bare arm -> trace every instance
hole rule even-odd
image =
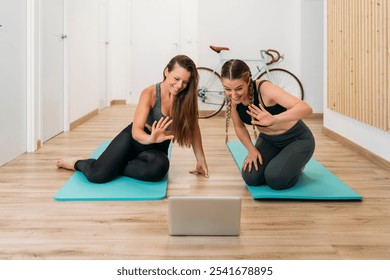
[[[261,104],[251,105],[249,108],[248,114],[254,118],[253,124],[268,127],[275,125],[274,127],[275,131],[285,124],[291,122],[295,122],[311,114],[313,109],[305,102],[289,94],[279,87],[271,83],[267,82],[262,85],[261,89],[264,102],[269,106],[276,104],[280,105],[287,109],[286,111],[281,113],[277,115],[272,115],[267,112]]]
[[[231,113],[231,117],[233,121],[233,124],[236,135],[246,148],[248,150],[250,150],[252,146],[254,146],[251,140],[250,135],[245,125],[241,120],[236,109],[236,105],[232,104]]]
[[[244,161],[242,168],[244,170],[248,169],[249,173],[251,170],[253,165],[257,171],[258,169],[258,161],[261,165],[263,162],[262,157],[260,153],[254,145],[251,139],[248,131],[245,125],[241,120],[236,109],[236,106],[232,105],[231,111],[231,115],[233,122],[235,132],[237,136],[242,143],[248,151],[248,155]]]
[[[299,120],[311,114],[312,113],[312,109],[307,103],[300,99],[296,97],[289,94],[281,88],[274,84],[270,83],[264,83],[262,87],[262,91],[266,98],[268,98],[272,102],[277,103],[286,108],[288,110],[276,116],[276,123],[284,122],[295,121]]]
[[[155,143],[159,143],[168,140],[173,139],[174,135],[167,135],[166,132],[167,128],[171,125],[172,121],[168,117],[154,122],[152,126],[150,135],[145,132],[144,129],[150,110],[153,108],[155,101],[155,94],[153,91],[152,86],[145,89],[141,94],[134,116],[133,124],[132,133],[133,138],[140,143],[145,145]]]
[[[208,173],[208,169],[204,152],[202,142],[201,133],[199,125],[199,123],[197,122],[193,136],[192,142],[192,146],[197,162],[196,168],[194,171],[190,171],[191,174],[195,174],[195,175],[199,174],[203,174],[205,177],[209,177]]]

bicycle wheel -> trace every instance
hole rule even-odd
[[[302,100],[304,99],[304,91],[301,83],[299,79],[293,74],[287,70],[278,68],[272,68],[274,69],[269,69],[271,78],[270,76],[269,78],[267,72],[262,73],[258,79],[260,80],[264,80],[264,79],[268,80],[277,85],[283,89],[287,92],[298,98]]]
[[[202,67],[197,68],[199,74],[198,95],[198,102],[199,118],[209,118],[219,113],[222,109],[225,103],[225,98],[224,91],[221,80],[219,74],[208,68]]]

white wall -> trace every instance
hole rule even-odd
[[[284,53],[286,59],[280,66],[290,70],[302,80],[306,96],[306,101],[312,106],[315,113],[323,113],[323,73],[322,48],[323,44],[322,23],[322,0],[244,0],[240,1],[234,0],[181,0],[181,51],[194,59],[198,66],[216,66],[219,57],[208,46],[212,44],[222,46],[228,46],[231,50],[228,57],[245,58],[254,58],[259,56],[259,49],[274,48]],[[129,100],[129,70],[126,65],[131,63],[128,51],[130,32],[128,28],[130,9],[125,0],[116,0],[110,2],[110,16],[109,39],[110,43],[109,66],[110,76],[109,81],[110,95],[111,99],[124,99]],[[132,100],[138,100],[138,96],[134,96]],[[195,12],[196,17],[192,16]]]
[[[135,104],[138,100],[140,96],[130,96],[131,72],[131,65],[134,61],[131,61],[131,18],[132,0],[111,0],[109,3],[109,13],[108,36],[109,45],[108,64],[108,100],[127,100],[128,103]],[[180,40],[179,44],[181,53],[186,54],[196,61],[197,59],[198,44],[197,37],[198,32],[197,19],[197,12],[198,0],[181,0],[180,5],[180,12],[178,16],[180,17]],[[159,43],[156,40],[154,47],[158,47]],[[145,34],[145,36],[153,36],[153,34]],[[153,26],[153,20],[150,20],[150,24]],[[147,86],[146,81],[143,86]]]
[[[25,0],[18,0],[14,1],[0,0],[0,79],[0,95],[1,99],[0,106],[0,166],[25,152],[27,144],[26,136],[27,128],[27,107],[26,103],[27,97],[27,20],[27,6]]]
[[[390,132],[387,132],[348,117],[339,113],[330,110],[326,108],[327,92],[326,83],[324,83],[324,127],[344,137],[376,155],[390,162]],[[327,11],[326,7],[328,1],[324,0],[324,42],[327,42],[326,34],[327,34],[326,26],[327,26],[326,20]],[[327,61],[326,57],[327,51],[326,44],[324,44],[324,81],[327,81],[326,74],[327,70],[326,61]]]
[[[181,53],[185,54],[192,58],[194,61],[198,61],[198,24],[199,20],[197,14],[198,16],[198,0],[182,0],[181,5],[180,19],[181,23],[180,46]]]
[[[130,27],[131,1],[129,0],[109,0],[109,11],[108,16],[109,20],[108,25],[108,43],[109,41],[108,50],[108,98],[110,100],[125,100],[129,97],[130,77],[130,33],[131,25]]]
[[[278,66],[289,70],[299,77],[303,85],[305,93],[305,101],[311,105],[315,113],[323,113],[323,0],[279,0],[275,1],[263,0],[245,0],[241,1],[229,0],[219,0],[213,1],[199,0],[199,13],[198,34],[199,40],[198,49],[199,65],[206,66],[215,66],[218,60],[218,55],[209,49],[209,45],[226,46],[230,48],[229,57],[234,58],[254,58],[259,56],[259,50],[271,48],[279,50],[285,55],[285,60]],[[254,65],[249,63],[254,72]]]
[[[274,1],[264,0],[216,0],[212,1],[206,0],[199,0],[198,12],[198,66],[215,66],[218,60],[218,56],[209,47],[209,45],[225,46],[230,48],[229,57],[245,59],[248,58],[256,58],[260,56],[259,50],[271,48],[278,50],[285,55],[285,61],[280,65],[296,74],[300,77],[301,71],[301,56],[300,52],[301,38],[301,0],[278,0]]]
[[[324,127],[325,127],[342,136],[362,147],[367,150],[386,160],[390,162],[390,133],[379,129],[348,117],[339,113],[332,111],[328,109],[324,108]]]
[[[107,65],[108,61],[108,23],[109,1],[107,0],[97,0],[98,8],[97,6],[98,12],[97,16],[98,18],[98,78],[98,82],[99,108],[104,108],[110,105],[107,92],[108,90],[107,82],[108,76],[108,69]]]
[[[301,47],[301,61],[302,65],[300,78],[304,88],[304,100],[311,105],[314,113],[323,113],[323,97],[324,93],[323,89],[324,79],[323,81],[324,73],[323,62],[324,42],[324,37],[323,30],[324,26],[323,9],[323,0],[302,0],[301,27],[302,40]]]
[[[68,38],[67,40],[68,52],[68,72],[69,110],[69,120],[72,122],[84,116],[94,110],[99,108],[98,73],[98,9],[97,0],[68,0],[66,10],[67,18],[65,19]]]

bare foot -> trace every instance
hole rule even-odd
[[[62,159],[58,159],[56,165],[58,168],[62,168],[70,170],[75,170],[75,168],[74,166],[76,162],[77,161],[81,159],[86,159],[84,158],[64,158]]]

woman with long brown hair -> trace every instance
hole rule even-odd
[[[135,113],[133,122],[118,134],[98,159],[61,159],[57,161],[57,167],[62,168],[81,171],[91,182],[100,183],[108,182],[118,175],[126,176],[145,181],[158,181],[165,177],[169,169],[168,148],[172,140],[180,146],[187,147],[192,147],[197,161],[195,169],[191,174],[201,174],[208,178],[208,170],[202,144],[201,134],[198,122],[197,94],[198,76],[195,64],[190,58],[184,55],[178,55],[171,59],[163,72],[164,78],[162,82],[150,86],[142,91]]]

